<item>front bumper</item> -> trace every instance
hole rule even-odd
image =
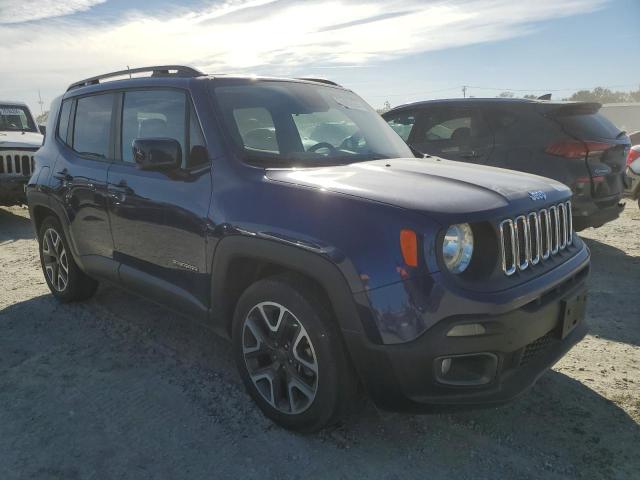
[[[565,338],[561,338],[566,301],[584,293],[589,270],[589,255],[578,267],[525,304],[501,313],[495,313],[495,305],[492,300],[482,310],[486,313],[455,315],[442,319],[413,342],[391,345],[380,345],[369,342],[355,333],[344,332],[352,358],[371,399],[382,409],[408,411],[437,411],[505,403],[526,391],[549,368],[586,335],[587,327],[583,317]],[[487,353],[497,358],[497,367],[489,382],[481,385],[452,385],[443,383],[437,373],[438,361],[441,357]],[[448,337],[447,333],[455,325],[472,322],[485,325],[487,334],[478,336]],[[478,300],[469,300],[478,308]]]
[[[29,177],[17,175],[7,176],[0,175],[0,205],[8,206],[17,204],[26,203],[25,185],[28,183]]]

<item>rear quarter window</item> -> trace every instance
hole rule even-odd
[[[390,127],[406,142],[408,141],[410,135],[414,125],[415,125],[415,115],[413,114],[404,113],[385,118]]]
[[[57,129],[57,136],[63,143],[68,144],[67,138],[68,138],[70,116],[72,103],[71,99],[63,101],[60,113],[58,126]]]

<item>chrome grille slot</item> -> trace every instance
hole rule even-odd
[[[573,242],[573,236],[572,213],[572,206],[571,201],[567,201],[565,205],[566,205],[566,211],[568,227],[567,228],[568,236],[567,241],[567,245],[571,245]]]
[[[549,221],[551,229],[551,254],[557,254],[559,250],[559,237],[560,233],[558,217],[558,211],[556,206],[549,207]]]
[[[567,229],[566,208],[564,204],[559,204],[557,208],[558,208],[558,220],[560,232],[559,237],[559,246],[560,250],[566,249],[568,238]]]
[[[504,273],[509,276],[516,272],[516,258],[515,254],[516,250],[515,232],[513,222],[512,220],[508,219],[500,223],[499,228],[500,233],[501,245],[502,268]]]
[[[541,255],[541,241],[540,220],[536,212],[531,212],[527,217],[528,226],[530,234],[530,250],[529,261],[532,265],[536,265],[540,261]]]
[[[544,260],[548,259],[551,253],[551,231],[549,217],[549,213],[547,209],[544,209],[540,211],[539,210],[538,215],[540,223],[542,246],[542,259]]]
[[[515,219],[514,227],[515,229],[515,234],[516,252],[515,256],[517,263],[518,269],[525,270],[529,265],[529,260],[531,248],[530,243],[530,235],[527,220],[525,216],[520,216]]]
[[[500,252],[503,272],[508,276],[539,264],[573,244],[573,230],[571,214],[571,202],[567,201],[556,205],[510,219],[503,220],[499,225],[500,245]]]

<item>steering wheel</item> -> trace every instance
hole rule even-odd
[[[358,149],[358,144],[362,138],[362,134],[359,130],[352,135],[344,139],[338,149],[345,149],[354,151]]]
[[[333,145],[327,142],[321,142],[314,145],[308,149],[308,152],[311,152],[316,153],[318,149],[319,150],[323,148],[327,148],[329,150],[331,154],[337,153],[338,151]]]

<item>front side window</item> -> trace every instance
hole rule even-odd
[[[73,149],[80,154],[98,158],[105,159],[109,157],[109,151],[112,113],[114,100],[114,94],[100,94],[86,97],[82,97],[77,100],[73,140]]]
[[[334,165],[378,159],[413,157],[407,146],[372,108],[352,92],[329,86],[291,82],[271,81],[256,82],[214,86],[213,91],[220,108],[226,129],[244,160],[259,165],[284,167]]]
[[[186,117],[185,111],[186,97],[184,92],[175,90],[146,90],[125,92],[122,117],[122,161],[134,163],[132,147],[133,141],[137,139],[167,138],[176,140],[181,145],[183,168],[186,161],[185,123]]]
[[[6,105],[0,104],[0,131],[24,131],[37,132],[37,129],[30,112],[27,108],[22,106]]]

